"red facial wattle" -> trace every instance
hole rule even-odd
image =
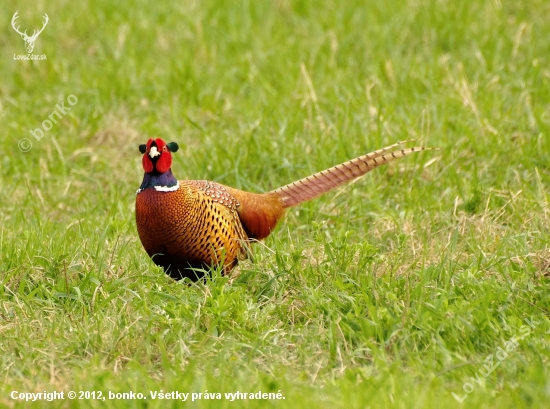
[[[171,153],[166,144],[160,137],[156,139],[149,139],[146,145],[146,150],[142,158],[142,162],[143,168],[146,173],[150,173],[155,171],[161,174],[170,170],[172,163]]]
[[[143,168],[146,173],[149,173],[153,172],[154,166],[147,152],[142,155],[142,164]]]

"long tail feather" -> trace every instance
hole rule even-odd
[[[377,167],[406,156],[413,153],[431,149],[423,147],[415,147],[396,150],[391,150],[397,146],[415,140],[410,140],[397,143],[359,157],[317,173],[284,186],[269,193],[273,194],[277,194],[281,199],[285,208],[294,206],[317,197],[367,173]]]

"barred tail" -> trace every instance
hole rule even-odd
[[[377,167],[408,155],[415,152],[419,152],[431,148],[419,147],[414,147],[391,151],[392,149],[401,144],[414,141],[410,140],[397,143],[392,145],[356,158],[349,161],[314,174],[279,188],[269,193],[278,195],[281,199],[285,208],[294,206],[317,197],[367,173]]]

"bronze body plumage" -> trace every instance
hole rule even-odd
[[[250,239],[261,240],[269,235],[287,208],[312,199],[366,173],[374,168],[425,148],[410,148],[391,151],[397,144],[370,153],[305,178],[264,194],[255,194],[228,187],[217,183],[201,180],[176,181],[170,169],[172,162],[171,153],[179,149],[175,143],[167,144],[159,138],[140,146],[140,150],[143,154],[144,180],[136,196],[136,219],[139,236],[146,251],[156,264],[163,267],[167,274],[176,279],[187,277],[193,280],[199,279],[210,266],[223,263],[224,271],[229,272],[240,259],[246,258]]]
[[[174,278],[180,278],[180,269],[170,269],[170,266],[183,266],[184,270],[188,267],[199,269],[211,264],[228,260],[224,263],[230,269],[238,258],[244,257],[245,253],[242,243],[246,242],[248,238],[244,231],[237,212],[238,202],[220,185],[205,181],[180,181],[178,190],[166,192],[147,189],[137,195],[136,212],[138,231],[144,247],[156,263],[161,266]],[[192,271],[187,272],[194,276]]]

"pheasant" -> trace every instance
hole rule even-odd
[[[426,148],[416,147],[394,150],[401,142],[367,154],[299,180],[264,194],[251,193],[206,180],[177,180],[171,172],[172,154],[179,149],[176,142],[166,143],[159,137],[139,146],[145,173],[142,183],[136,194],[136,219],[138,234],[145,250],[157,265],[161,266],[168,275],[177,280],[187,277],[193,281],[200,279],[210,267],[222,264],[224,273],[231,271],[238,261],[247,257],[250,242],[264,239],[272,232],[286,209],[317,197],[349,181],[359,177],[379,166]]]

